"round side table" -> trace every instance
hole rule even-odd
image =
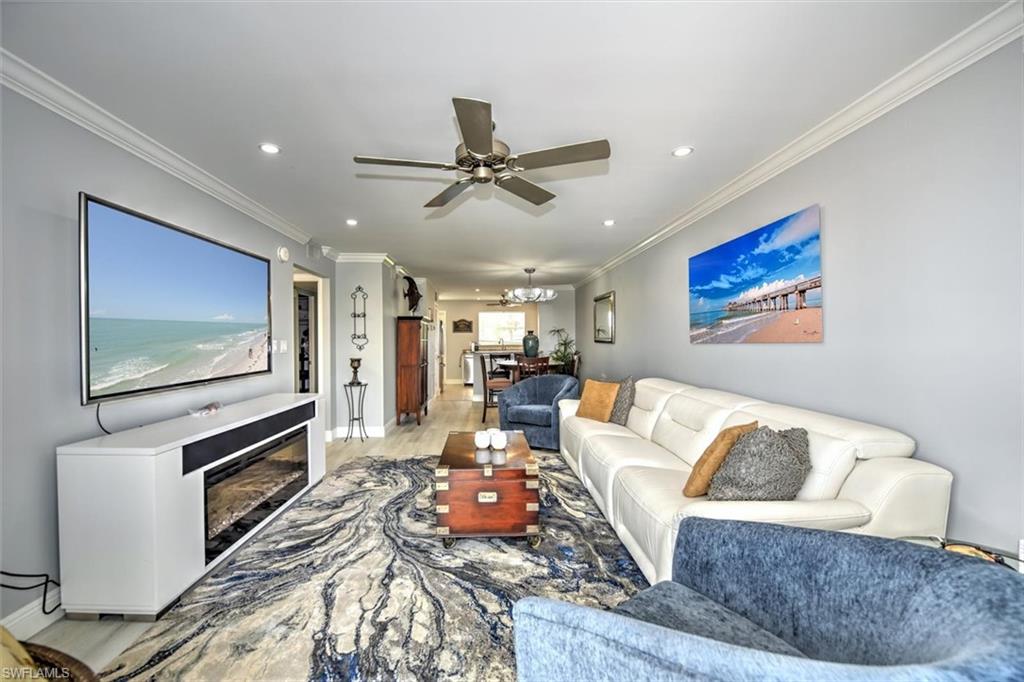
[[[368,384],[364,382],[354,383],[345,383],[344,388],[348,410],[349,417],[347,434],[344,440],[345,443],[352,438],[357,422],[358,424],[358,432],[361,442],[368,437],[364,424],[364,406],[366,390]]]

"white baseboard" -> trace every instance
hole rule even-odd
[[[0,622],[17,640],[26,640],[52,624],[62,619],[65,614],[64,609],[58,608],[48,615],[43,613],[43,598],[42,595],[6,617]],[[46,608],[51,609],[60,602],[60,588],[53,588],[47,593],[48,601]]]
[[[382,438],[386,436],[387,432],[396,425],[396,420],[393,418],[383,426],[365,426],[366,437],[373,438]],[[337,427],[334,431],[333,438],[337,440],[344,440],[347,434],[348,430],[347,426],[343,427]],[[353,430],[353,437],[358,437],[358,424]]]

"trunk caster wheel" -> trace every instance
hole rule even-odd
[[[540,546],[542,538],[538,534],[533,536],[529,536],[527,540],[530,547],[535,549]]]
[[[453,548],[456,543],[456,538],[452,538],[443,538],[442,541],[444,548]]]

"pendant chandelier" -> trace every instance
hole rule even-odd
[[[528,276],[528,283],[526,287],[519,287],[515,288],[509,292],[508,298],[514,302],[519,303],[534,303],[550,301],[557,297],[557,293],[554,289],[536,287],[532,285],[532,275],[536,269],[532,267],[524,269]]]

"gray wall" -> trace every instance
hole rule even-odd
[[[58,573],[55,446],[99,435],[94,408],[79,405],[78,233],[77,194],[81,189],[272,259],[272,320],[274,337],[289,339],[289,353],[273,355],[274,374],[103,405],[102,417],[108,429],[120,430],[184,414],[187,409],[215,400],[230,403],[269,393],[293,390],[292,345],[292,263],[280,264],[273,258],[278,245],[288,245],[295,263],[324,276],[332,275],[334,262],[306,257],[306,248],[15,93],[4,89],[2,100],[3,233],[2,424],[2,567],[9,571]],[[4,617],[42,593],[3,591],[0,612]]]
[[[540,350],[547,352],[554,350],[557,338],[550,333],[552,329],[560,328],[565,329],[569,336],[575,339],[576,334],[575,305],[575,292],[571,290],[559,290],[557,298],[549,302],[537,304],[538,311],[537,332],[540,339]]]
[[[341,262],[336,264],[334,279],[335,303],[335,318],[337,326],[337,358],[335,375],[338,386],[339,399],[336,403],[336,425],[347,433],[349,414],[343,385],[351,380],[352,374],[350,358],[361,357],[360,380],[367,383],[364,407],[364,423],[367,429],[379,430],[384,425],[385,391],[390,382],[385,375],[384,358],[385,347],[383,310],[386,293],[382,285],[382,271],[389,269],[381,263],[363,262]],[[357,286],[362,286],[368,296],[366,300],[366,326],[367,342],[362,350],[357,349],[350,338],[353,332],[353,300],[351,296]],[[362,312],[362,301],[358,308]]]
[[[919,457],[952,470],[955,476],[950,534],[1015,550],[1024,530],[1022,515],[1022,227],[1021,223],[1022,95],[1021,42],[1014,42],[577,291],[577,330],[586,376],[662,376],[890,426],[916,438]],[[688,344],[687,271],[689,257],[816,202],[821,205],[824,300],[824,343],[801,345],[692,345]],[[592,343],[592,299],[608,289],[617,294],[617,334],[614,346]]]

